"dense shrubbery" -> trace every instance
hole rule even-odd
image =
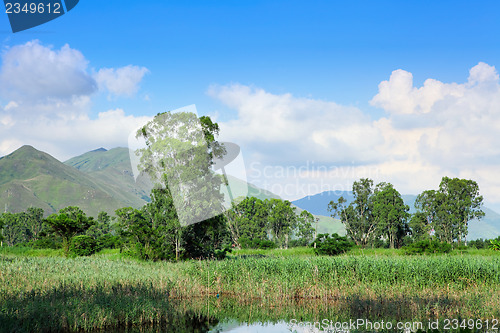
[[[500,237],[497,238],[493,240],[490,240],[490,244],[489,244],[488,248],[495,250],[500,250]]]
[[[480,239],[474,240],[468,242],[467,245],[470,248],[483,249],[488,248],[489,241],[488,241],[481,238]]]
[[[269,249],[276,248],[276,244],[272,241],[268,240],[255,239],[241,238],[239,240],[242,247],[242,248],[247,249]]]
[[[69,252],[71,256],[89,256],[95,253],[98,249],[97,243],[92,237],[85,235],[74,236],[70,241]]]
[[[46,236],[36,240],[31,243],[31,246],[36,249],[57,249],[62,248],[62,243],[54,237],[50,237]]]
[[[406,254],[412,255],[415,254],[436,254],[449,253],[452,249],[452,245],[447,243],[434,240],[421,240],[423,241],[418,241],[404,247],[403,248]]]
[[[347,237],[342,237],[335,233],[330,236],[329,234],[319,234],[314,242],[316,243],[315,253],[318,255],[337,255],[348,251],[354,246],[353,242],[348,240]]]
[[[120,237],[109,234],[105,234],[97,238],[96,243],[97,241],[97,246],[99,250],[107,248],[110,249],[119,248],[120,246]]]

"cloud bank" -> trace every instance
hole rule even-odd
[[[425,189],[437,188],[442,176],[467,178],[477,180],[482,192],[489,201],[500,202],[500,180],[497,176],[500,164],[500,147],[497,142],[500,131],[500,88],[498,71],[494,67],[481,62],[470,69],[469,76],[464,83],[445,83],[430,78],[420,87],[414,87],[412,74],[401,69],[393,71],[388,80],[380,83],[378,92],[369,103],[384,110],[385,116],[372,120],[368,114],[357,108],[325,101],[295,97],[290,94],[275,95],[258,88],[239,85],[213,86],[207,93],[238,113],[234,120],[221,123],[221,134],[225,139],[242,145],[254,167],[248,166],[250,175],[258,175],[252,180],[257,184],[264,185],[281,184],[275,187],[285,197],[292,199],[324,190],[349,190],[353,181],[363,177],[370,177],[377,181],[390,181],[403,193],[419,193]],[[296,165],[297,169],[292,171],[277,172],[279,165]],[[274,168],[274,174],[269,172],[264,176],[264,168]],[[301,172],[297,172],[299,166],[303,167]]]
[[[123,109],[103,110],[94,120],[89,117],[92,99],[103,90],[114,96],[132,96],[138,91],[141,80],[148,71],[146,68],[131,65],[121,68],[89,69],[89,62],[81,52],[65,45],[59,49],[42,45],[39,41],[35,40],[22,45],[13,46],[4,52],[0,69],[0,96],[3,106],[0,110],[0,156],[11,152],[26,143],[47,152],[62,160],[72,157],[76,154],[103,146],[112,148],[126,145],[129,132],[150,118],[127,115]]]

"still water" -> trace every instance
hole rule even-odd
[[[339,304],[320,301],[275,303],[271,304],[256,300],[245,302],[228,299],[204,302],[200,299],[174,301],[167,317],[161,326],[153,327],[132,327],[113,330],[112,333],[143,333],[174,332],[185,333],[189,332],[210,333],[220,333],[224,332],[239,333],[297,333],[384,332],[422,332],[426,331],[439,332],[454,332],[450,329],[444,330],[442,320],[438,330],[431,326],[439,319],[409,319],[402,317],[391,307],[389,312],[369,311],[349,310]],[[465,330],[464,332],[477,332],[473,330]],[[366,315],[368,319],[361,319]]]

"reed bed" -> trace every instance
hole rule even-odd
[[[317,309],[323,309],[325,315],[355,318],[391,318],[395,319],[444,317],[453,318],[500,318],[500,256],[447,256],[415,257],[389,256],[293,257],[235,257],[220,261],[190,261],[177,263],[159,262],[144,262],[122,259],[109,260],[106,256],[70,259],[58,257],[30,257],[0,254],[0,332],[49,331],[88,331],[118,327],[149,325],[164,325],[174,322],[187,313],[210,317],[210,309],[220,317],[235,316],[263,321],[266,314],[272,319],[300,315],[313,321]],[[229,314],[227,302],[239,304],[243,313]]]

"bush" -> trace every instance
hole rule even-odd
[[[72,238],[70,242],[69,253],[72,256],[89,256],[93,254],[97,251],[98,247],[97,248],[97,243],[92,237],[85,235],[79,235],[81,236],[76,236]]]
[[[32,247],[35,249],[58,249],[62,248],[62,243],[52,238],[47,237],[43,237],[39,239],[38,239],[32,243]]]
[[[403,249],[407,255],[420,254],[431,254],[448,253],[452,250],[452,245],[447,243],[435,240],[429,241],[431,240],[422,240],[413,243],[407,246],[403,247]]]
[[[336,255],[347,252],[349,250],[354,246],[354,243],[350,241],[345,237],[340,236],[335,233],[331,235],[325,234],[319,234],[316,239],[313,243],[312,246],[316,243],[315,253],[318,255]]]
[[[97,241],[97,246],[99,250],[107,248],[110,249],[119,248],[120,246],[120,239],[118,236],[114,236],[110,234],[105,234],[97,238],[96,243]]]
[[[500,250],[500,237],[496,238],[498,239],[490,240],[489,248],[493,250]]]
[[[481,239],[473,240],[468,242],[468,247],[473,248],[480,249],[484,249],[488,247],[488,243],[487,241],[480,238]]]
[[[232,248],[228,245],[221,249],[216,249],[214,252],[214,258],[218,260],[222,260],[226,258],[227,254],[232,252]]]

